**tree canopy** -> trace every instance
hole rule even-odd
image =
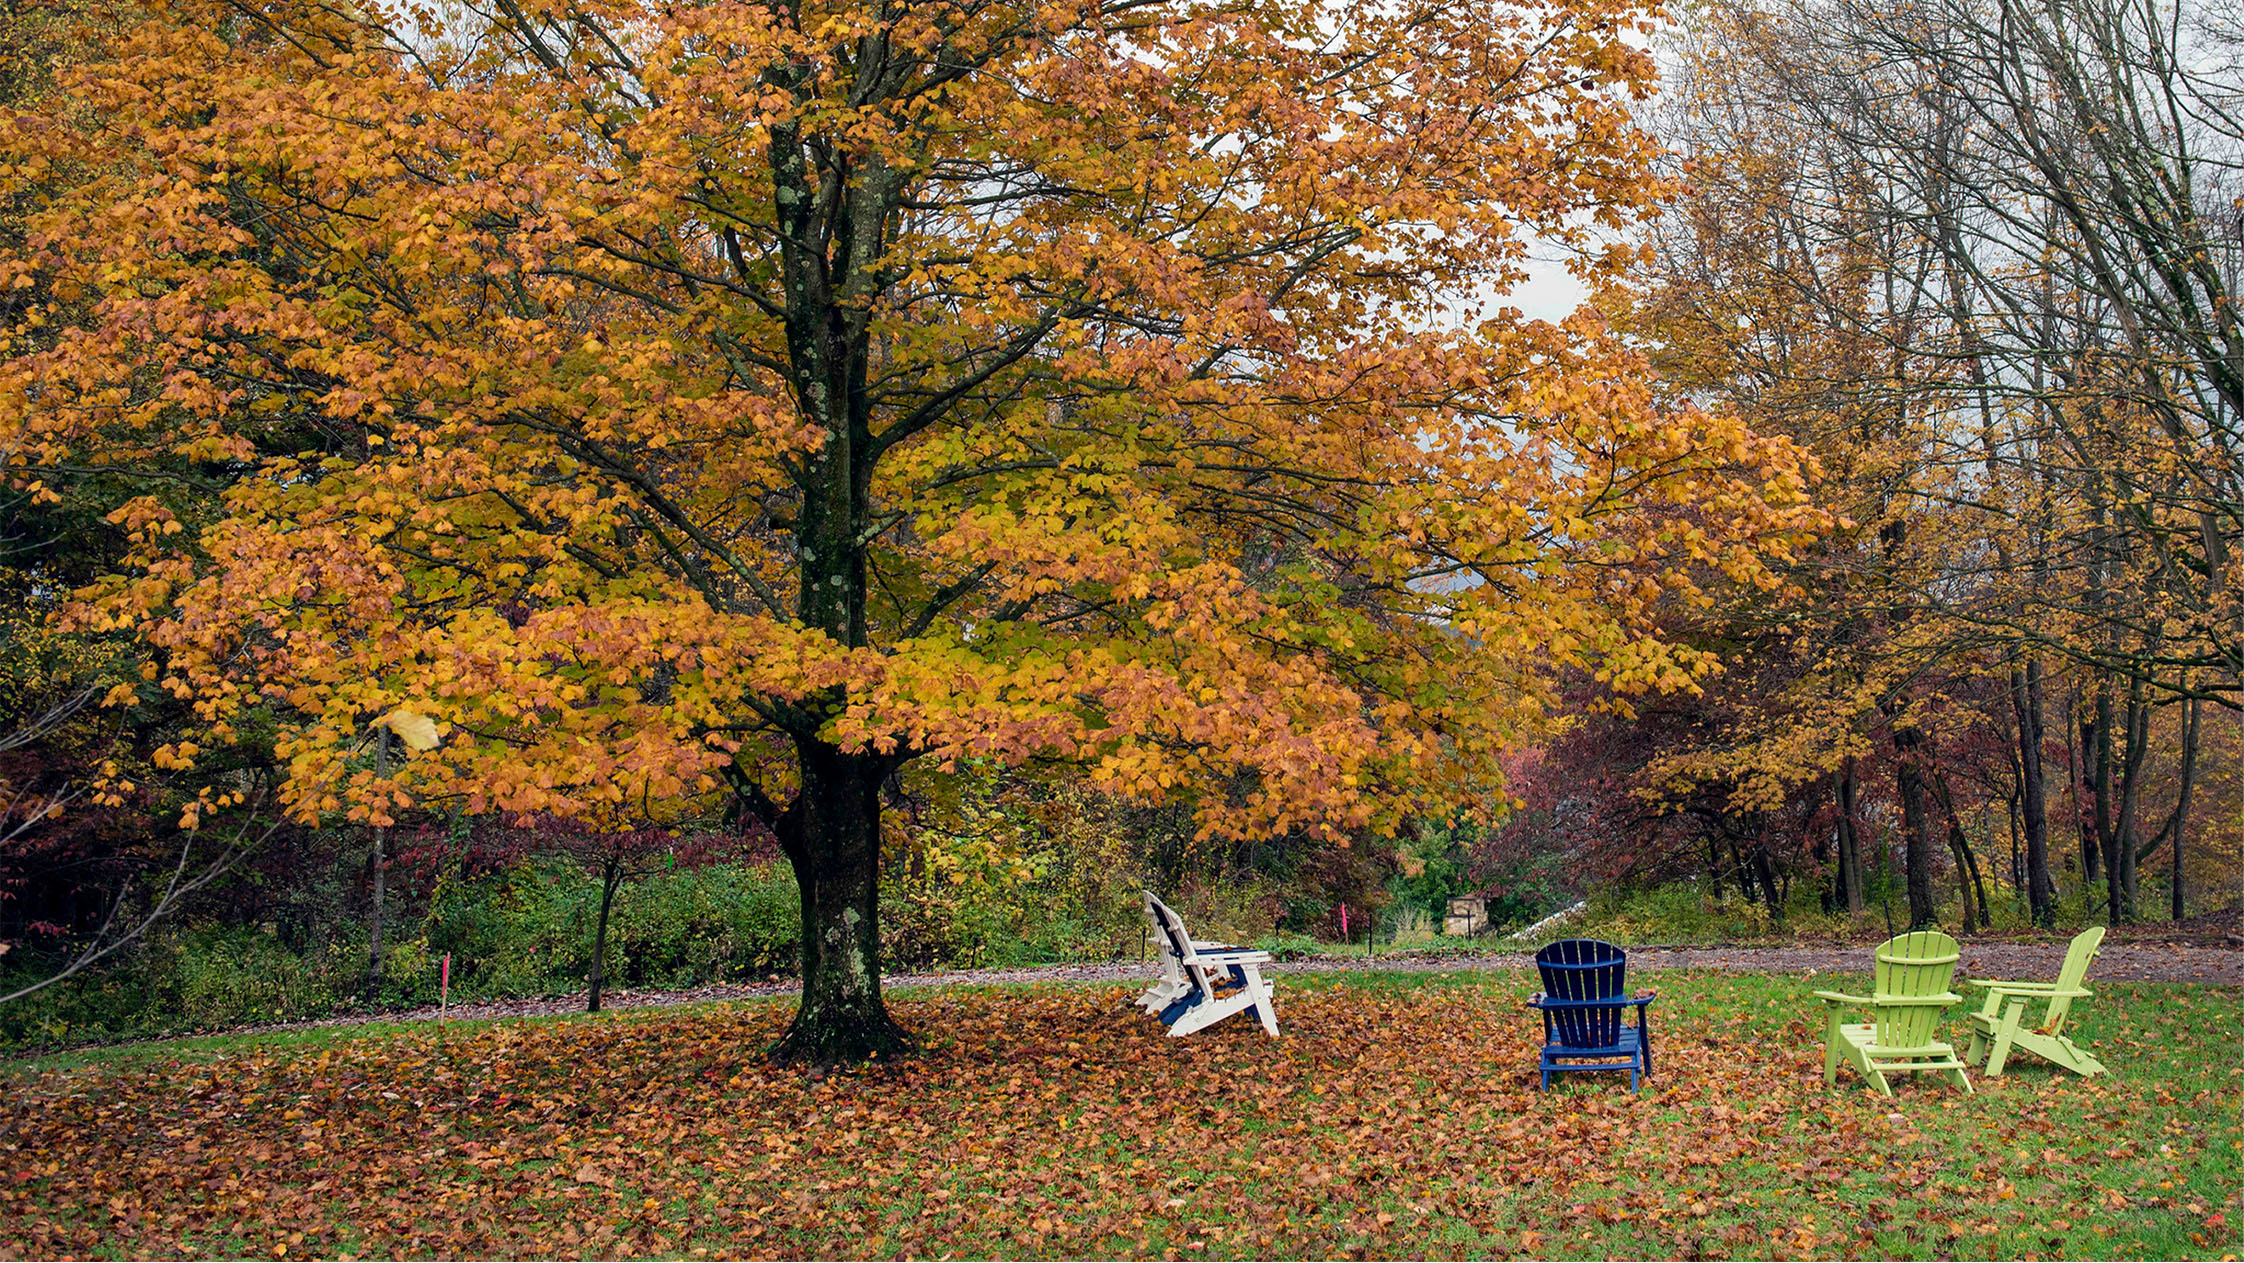
[[[1207,833],[1329,833],[1501,802],[1498,756],[1537,731],[1556,670],[1587,669],[1622,692],[1689,686],[1713,659],[1660,634],[1655,615],[1714,573],[1758,585],[1812,523],[1797,449],[1686,406],[1657,405],[1642,361],[1587,313],[1555,326],[1500,306],[1535,240],[1578,244],[1592,276],[1627,261],[1589,248],[1592,225],[1630,222],[1662,191],[1627,109],[1654,81],[1635,0],[1550,0],[1519,4],[949,0],[762,5],[500,0],[445,9],[166,0],[92,12],[106,38],[0,130],[0,180],[32,205],[0,281],[17,299],[0,373],[0,457],[18,486],[53,497],[87,467],[159,475],[110,519],[131,539],[126,565],[80,595],[76,626],[137,634],[149,678],[195,707],[205,728],[158,759],[192,763],[269,715],[287,803],[299,817],[386,821],[408,804],[564,817],[615,829],[734,809],[774,830],[804,892],[806,993],[787,1054],[835,1060],[900,1046],[879,1000],[876,890],[882,786],[907,759],[1059,762],[1125,798],[1188,797]],[[437,720],[443,741],[376,774],[361,755],[368,722],[401,706]],[[220,497],[209,521],[183,512],[189,493]]]

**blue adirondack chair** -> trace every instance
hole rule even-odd
[[[1547,1091],[1553,1072],[1628,1069],[1632,1092],[1638,1090],[1639,1073],[1648,1078],[1651,1068],[1651,1045],[1646,1010],[1657,994],[1649,991],[1630,998],[1624,990],[1626,961],[1622,949],[1600,940],[1571,939],[1554,942],[1536,954],[1544,989],[1530,1004],[1542,1013],[1546,1035],[1540,1063],[1542,1089]],[[1623,1013],[1633,1007],[1637,1013],[1634,1027],[1623,1025]]]

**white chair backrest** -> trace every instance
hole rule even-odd
[[[1191,937],[1180,916],[1157,897],[1147,892],[1148,905],[1168,951],[1181,963],[1192,961],[1194,955]]]

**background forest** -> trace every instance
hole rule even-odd
[[[1582,323],[1612,330],[1657,367],[1659,392],[1810,452],[1830,526],[1767,584],[1720,573],[1656,603],[1662,635],[1721,661],[1700,684],[1628,697],[1596,670],[1554,666],[1559,698],[1512,753],[1480,821],[1424,814],[1331,837],[1302,828],[1240,839],[1209,835],[1186,805],[1146,805],[1067,766],[971,759],[903,767],[882,787],[881,948],[888,969],[1005,966],[1138,955],[1141,886],[1169,893],[1197,928],[1291,952],[1481,948],[1437,934],[1448,898],[1480,891],[1504,931],[1585,899],[1596,932],[1630,942],[1869,936],[1933,922],[1964,935],[2139,923],[2230,936],[2244,882],[2244,556],[2244,12],[2114,0],[1711,3],[1679,11],[1657,39],[1664,84],[1636,120],[1663,144],[1664,210],[1604,255]],[[0,1006],[0,1046],[49,1046],[432,1002],[448,954],[455,1000],[778,979],[799,967],[801,901],[771,832],[740,810],[590,835],[557,818],[401,802],[387,825],[286,821],[264,803],[278,757],[252,706],[213,741],[209,714],[158,687],[131,630],[79,615],[76,596],[125,571],[144,530],[195,530],[223,515],[226,462],[182,457],[128,468],[71,462],[0,484],[0,996],[60,980]],[[0,17],[0,106],[35,113],[74,51],[67,6],[31,6]],[[340,754],[361,782],[383,777],[416,739],[401,722]],[[0,245],[15,250],[46,173],[14,171]],[[168,524],[120,515],[154,481],[166,485]]]

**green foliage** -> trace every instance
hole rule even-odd
[[[617,894],[609,928],[608,967],[611,986],[680,987],[793,972],[799,949],[799,899],[793,880],[782,865],[718,865],[658,874],[624,885]],[[453,954],[455,997],[507,997],[548,995],[576,990],[588,973],[600,896],[599,879],[579,865],[537,860],[477,882],[443,881],[431,901],[423,935],[430,958]],[[434,974],[415,995],[423,1004],[435,998]]]
[[[293,1021],[327,1015],[362,986],[366,965],[364,942],[335,942],[299,952],[255,927],[208,925],[160,934],[115,967],[86,974],[0,1008],[0,1047],[53,1046],[150,1037],[178,1031]],[[27,971],[0,981],[0,989],[11,990],[37,978]]]
[[[50,1047],[141,1038],[181,1031],[317,1019],[366,1004],[367,947],[362,923],[338,916],[325,922],[332,936],[295,944],[260,927],[208,923],[173,928],[123,960],[0,1008],[0,1047]],[[582,989],[589,965],[599,882],[577,865],[535,861],[476,880],[440,879],[423,920],[404,924],[385,950],[383,979],[370,1001],[379,1008],[406,1008],[437,1003],[443,955],[453,956],[453,1001],[570,994]],[[619,892],[610,927],[610,985],[672,988],[793,973],[800,943],[797,890],[783,866],[741,864],[662,874],[629,885]],[[38,977],[28,965],[0,982],[9,991]]]
[[[1446,914],[1448,899],[1470,893],[1477,887],[1468,870],[1470,861],[1465,838],[1453,828],[1431,827],[1421,829],[1417,837],[1403,837],[1398,844],[1399,870],[1389,881],[1386,889],[1399,901],[1420,910],[1438,926]]]
[[[1829,937],[1841,933],[1842,921],[1821,909],[1816,890],[1796,882],[1780,915],[1761,903],[1747,900],[1734,887],[1713,885],[1698,877],[1646,889],[1606,891],[1591,896],[1584,917],[1557,936],[1585,933],[1620,943],[1705,943],[1746,941],[1792,935]]]
[[[1255,940],[1254,946],[1281,961],[1294,961],[1322,954],[1325,948],[1318,941],[1308,936],[1285,931],[1278,931]]]

